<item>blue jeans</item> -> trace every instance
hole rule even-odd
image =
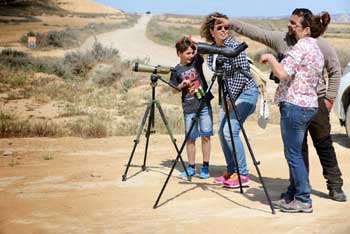
[[[221,145],[225,158],[227,166],[227,172],[230,173],[236,172],[236,168],[230,136],[229,127],[225,114],[221,106],[219,109],[218,134]],[[258,99],[258,90],[255,88],[243,91],[236,100],[235,103],[238,113],[240,122],[243,124],[247,117],[255,111],[257,99]],[[244,148],[241,140],[239,136],[240,130],[240,126],[233,109],[230,113],[230,121],[232,129],[235,150],[237,158],[239,171],[240,175],[248,175]]]
[[[212,111],[211,106],[206,105],[201,111],[199,115],[199,119],[193,127],[191,132],[187,140],[193,140],[199,137],[200,136],[212,136],[213,134],[213,122]],[[189,131],[196,113],[186,113],[185,115],[184,113],[185,130],[185,134],[187,135]]]
[[[302,152],[302,147],[304,136],[310,122],[317,112],[317,108],[311,107],[303,107],[284,102],[280,102],[280,109],[281,117],[280,121],[281,133],[284,146],[284,152],[289,168],[289,176],[290,184],[286,192],[282,196],[287,200],[293,200],[294,198],[305,203],[311,203],[310,192],[311,192],[308,175],[303,159]]]

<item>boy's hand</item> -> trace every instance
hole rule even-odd
[[[194,37],[190,34],[185,36],[194,43],[197,44],[200,42],[203,42],[199,39]]]
[[[179,88],[181,89],[185,88],[189,86],[191,82],[190,80],[184,80],[179,84]]]

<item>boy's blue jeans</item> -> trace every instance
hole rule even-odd
[[[219,108],[218,131],[219,138],[221,145],[225,158],[227,166],[227,172],[230,173],[236,172],[236,168],[234,159],[232,146],[228,123],[223,110],[221,106]],[[258,90],[255,88],[246,90],[241,93],[235,102],[236,107],[239,115],[239,120],[243,123],[247,118],[251,114],[255,111],[258,94]],[[243,144],[239,136],[240,130],[240,126],[238,121],[236,118],[235,112],[232,109],[230,112],[230,124],[231,122],[234,144],[238,163],[239,173],[242,175],[248,175],[245,154]]]
[[[199,118],[196,123],[193,127],[190,134],[188,138],[188,140],[194,140],[199,137],[206,136],[212,136],[213,134],[213,123],[212,110],[211,105],[206,105],[201,111],[199,115]],[[196,113],[188,113],[184,115],[185,135],[185,137],[188,133],[192,125],[193,119],[196,115]]]
[[[311,192],[308,175],[303,159],[302,152],[302,145],[306,130],[311,120],[317,112],[317,108],[311,107],[303,107],[285,102],[280,102],[280,109],[281,117],[280,121],[281,133],[284,146],[284,152],[289,168],[289,176],[290,184],[286,192],[282,195],[287,200],[293,200],[294,198],[305,203],[311,203],[310,192]]]

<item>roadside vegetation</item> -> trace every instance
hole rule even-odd
[[[0,56],[0,101],[6,103],[28,100],[24,113],[16,115],[16,111],[0,110],[0,137],[32,137],[36,136],[49,137],[71,136],[88,137],[102,137],[120,135],[134,135],[136,131],[146,107],[147,100],[151,98],[150,74],[135,73],[131,72],[131,66],[135,61],[122,61],[117,50],[103,46],[96,40],[93,49],[83,52],[78,50],[68,53],[62,59],[44,58],[35,58],[23,52],[10,49],[2,50]],[[162,106],[170,125],[178,134],[182,129],[182,119],[179,115],[179,106],[178,99],[173,99],[169,88],[159,84],[157,88],[157,97],[166,100]],[[36,114],[43,105],[51,105],[51,112],[58,112],[51,117],[45,113],[41,115]],[[155,131],[165,133],[166,129],[162,124],[159,114],[157,112]],[[148,61],[139,61],[145,63]]]
[[[112,24],[108,24],[100,23],[101,24],[92,23],[80,28],[67,28],[61,31],[50,31],[43,33],[32,31],[25,33],[19,40],[23,45],[27,45],[28,37],[36,37],[36,49],[61,48],[66,49],[70,48],[74,48],[78,46],[89,37],[97,34],[123,28],[128,28],[133,26],[137,21],[139,16],[135,14],[133,15],[126,15],[124,19],[117,23]]]

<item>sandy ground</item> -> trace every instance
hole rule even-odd
[[[327,198],[327,191],[320,164],[313,148],[310,153],[312,195],[314,210],[313,214],[287,214],[277,211],[276,215],[272,215],[255,168],[248,153],[247,160],[250,171],[251,183],[249,188],[245,188],[243,195],[237,189],[225,189],[213,183],[213,177],[220,175],[225,168],[223,156],[216,136],[212,138],[211,178],[204,180],[194,177],[191,182],[177,177],[181,167],[179,162],[156,209],[152,208],[170,170],[176,152],[168,136],[155,134],[151,138],[149,146],[146,171],[141,170],[146,139],[142,136],[130,168],[127,181],[121,180],[134,143],[135,136],[97,139],[65,138],[40,138],[0,139],[0,234],[15,233],[106,233],[136,234],[151,233],[222,233],[227,231],[241,233],[285,233],[350,234],[350,202],[338,203]],[[284,157],[278,125],[268,125],[266,130],[259,129],[255,121],[248,121],[245,126],[256,157],[261,163],[259,167],[271,199],[275,200],[288,184],[288,170]],[[131,58],[141,52],[149,56],[153,64],[172,65],[177,59],[173,49],[156,45],[141,36],[142,29],[137,29],[148,21],[147,16],[142,18],[139,24],[133,29],[121,30],[101,35],[99,39],[119,49],[122,55]],[[344,180],[344,190],[350,198],[349,175],[349,144],[344,128],[340,127],[336,118],[332,115],[334,145]],[[177,141],[180,147],[184,136],[178,135]],[[198,152],[197,162],[201,162],[201,156]],[[185,154],[181,155],[186,160]]]
[[[196,177],[191,182],[177,177],[181,166],[179,162],[160,200],[157,210],[152,208],[169,171],[176,154],[168,135],[151,135],[145,172],[141,170],[145,141],[143,135],[137,149],[125,183],[121,179],[132,150],[134,137],[116,137],[99,139],[61,138],[56,139],[50,138],[0,139],[0,150],[13,152],[13,156],[0,156],[0,233],[135,233],[221,233],[229,230],[240,233],[289,233],[346,234],[350,233],[350,203],[339,203],[328,199],[325,184],[317,157],[313,149],[311,151],[311,172],[310,176],[314,213],[310,214],[288,214],[277,211],[276,215],[272,215],[255,168],[248,153],[247,159],[252,181],[249,188],[245,188],[243,195],[236,189],[226,189],[213,183],[213,178],[202,180]],[[269,125],[265,131],[258,128],[256,123],[251,121],[246,123],[246,129],[257,160],[261,162],[259,167],[270,196],[274,201],[287,185],[287,165],[284,159],[278,125]],[[344,189],[349,197],[349,144],[342,128],[337,128],[333,133],[338,160],[344,175]],[[211,162],[211,176],[218,176],[225,168],[224,161],[217,138],[213,137],[213,142]],[[182,142],[184,136],[176,136],[179,146]],[[201,159],[200,153],[197,158],[199,163]]]

